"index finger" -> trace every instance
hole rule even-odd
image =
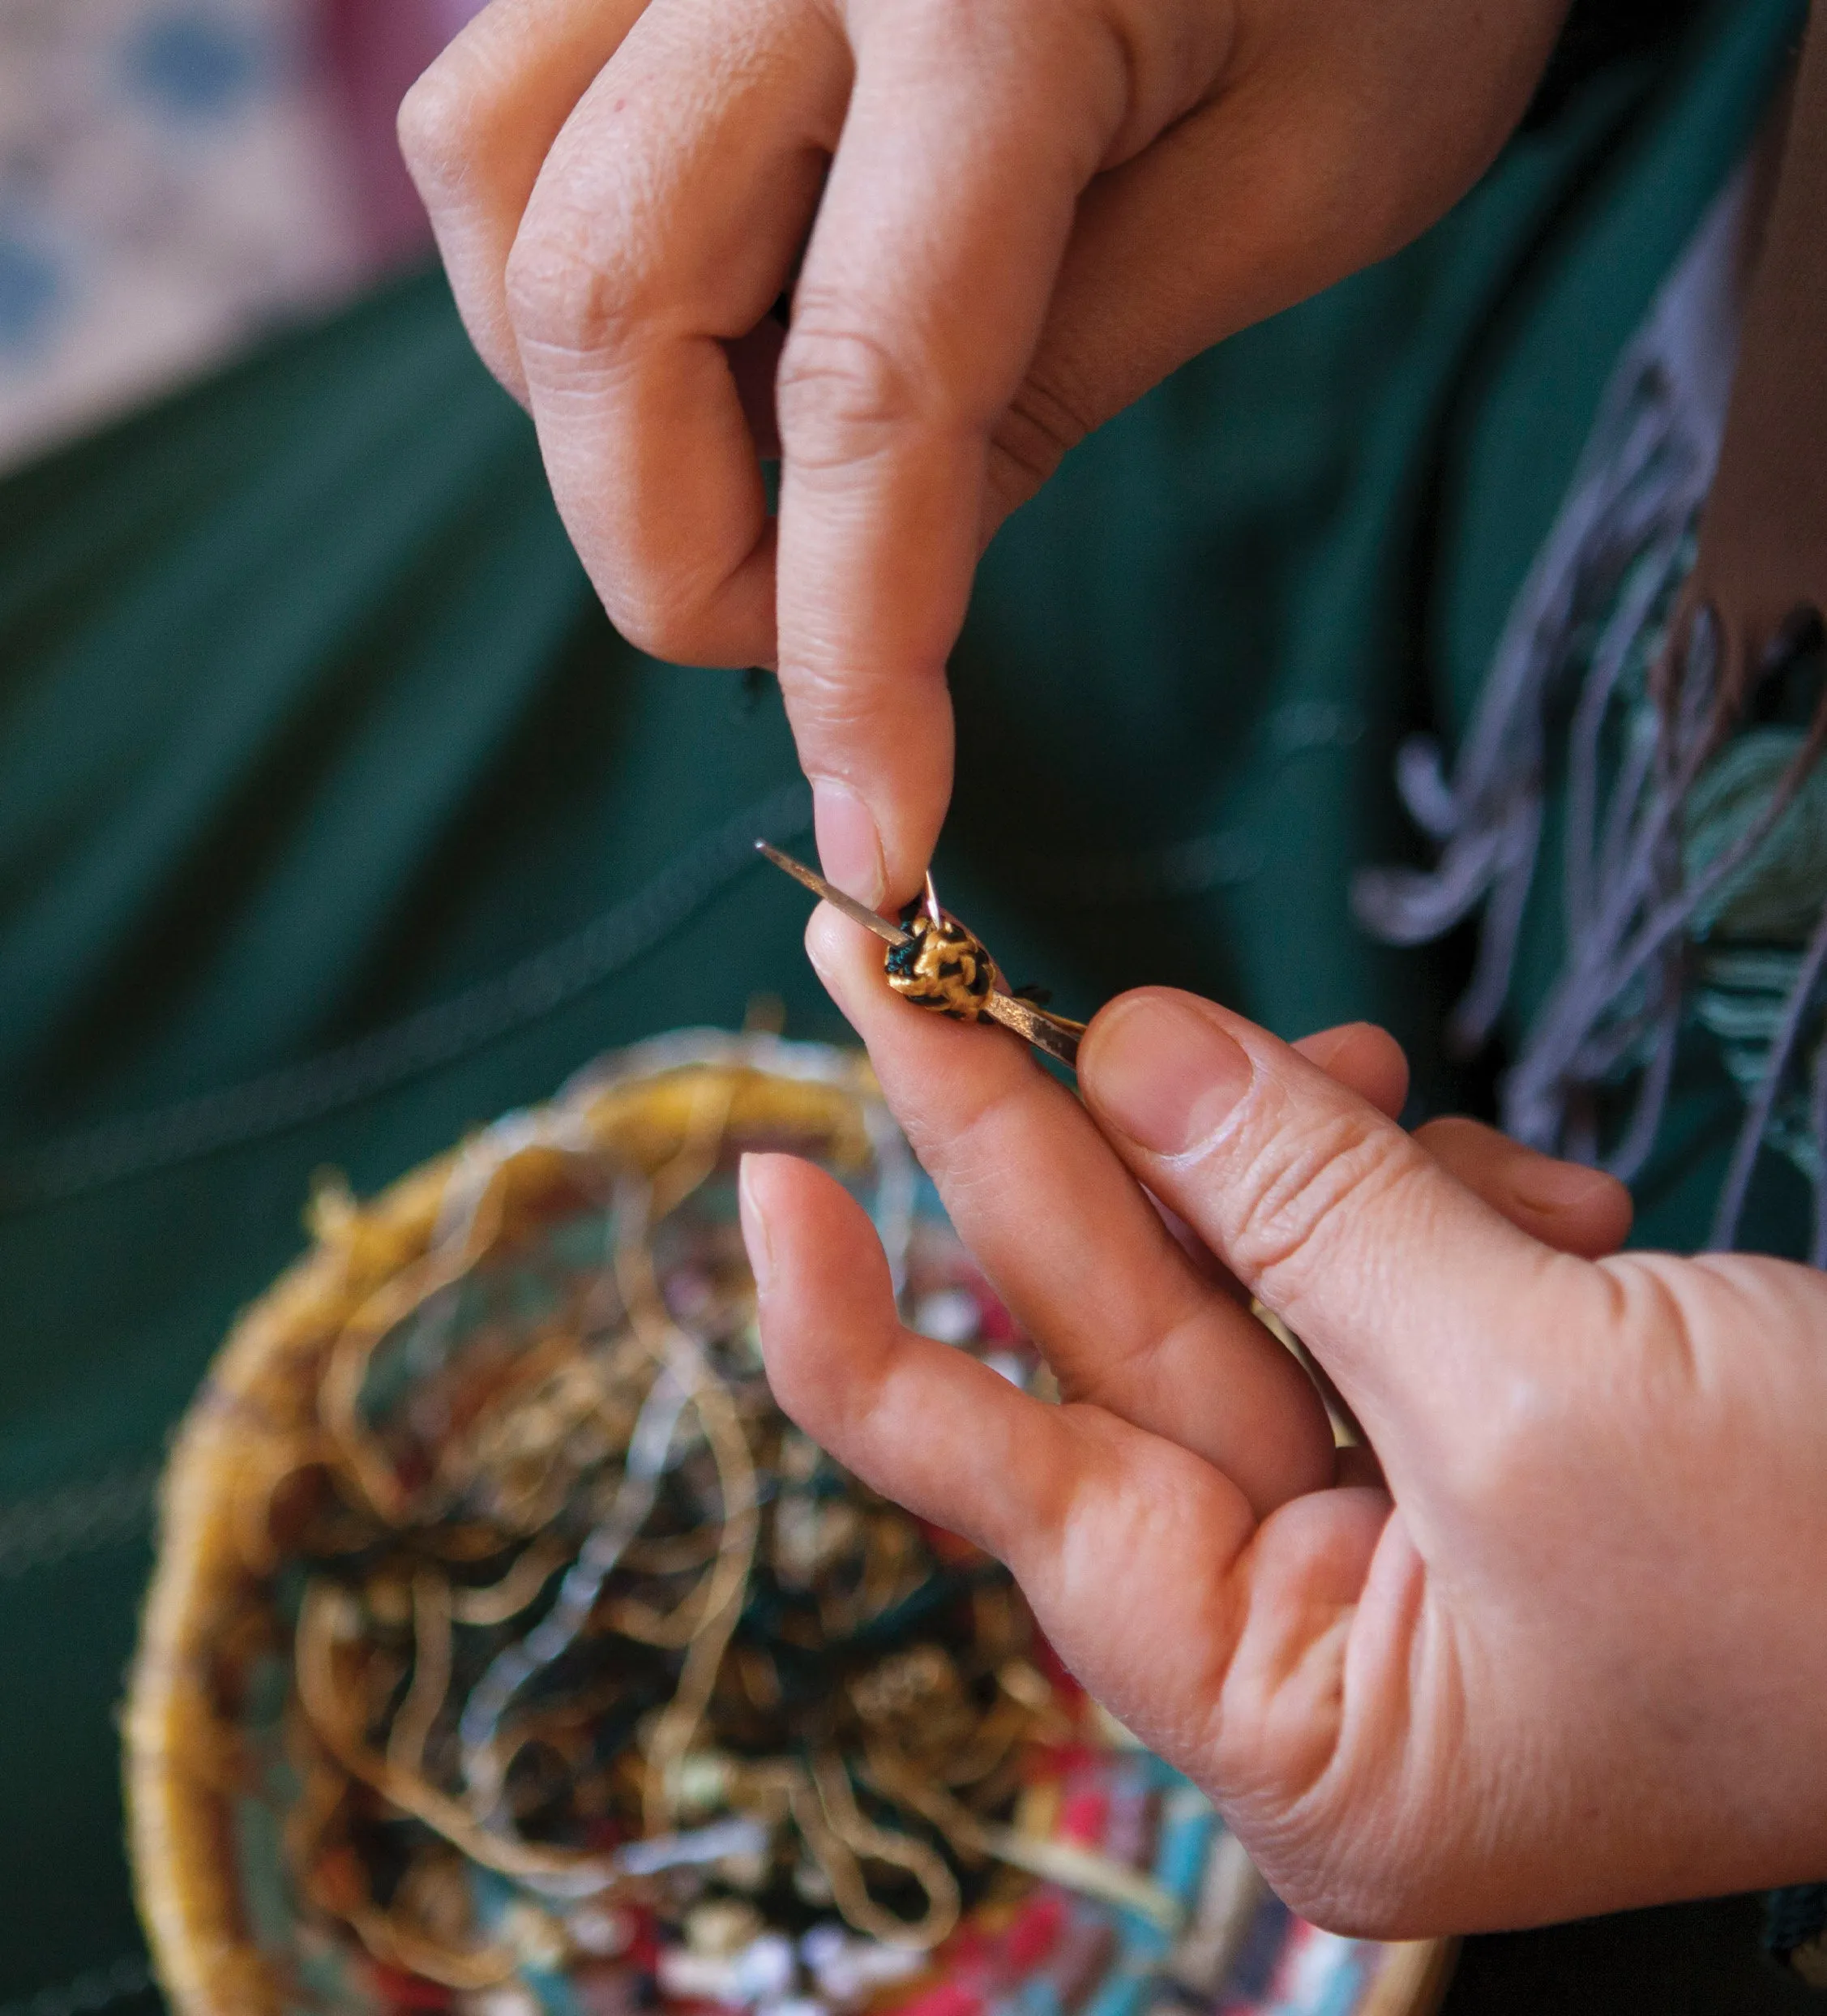
[[[822,907],[807,930],[807,947],[822,979],[866,1043],[884,1091],[958,1231],[1016,1320],[1034,1338],[1068,1398],[1089,1402],[1188,1449],[1230,1476],[1259,1513],[1333,1480],[1335,1454],[1327,1420],[1307,1374],[1228,1292],[1202,1278],[1077,1101],[1003,1032],[965,1027],[910,1005],[882,984],[879,948],[850,923]]]
[[[985,1547],[1011,1567],[1052,1644],[1100,1701],[1166,1758],[1269,1823],[1269,1839],[1289,1861],[1290,1796],[1311,1793],[1354,1723],[1397,1727],[1414,1654],[1410,1551],[1399,1530],[1387,1552],[1390,1505],[1380,1491],[1316,1491],[1257,1522],[1232,1480],[1189,1451],[1091,1405],[1044,1406],[968,1355],[900,1326],[885,1258],[862,1209],[829,1175],[781,1155],[744,1158],[741,1190],[743,1228],[756,1273],[760,1331],[770,1384],[789,1416],[874,1489]],[[1371,1562],[1382,1551],[1385,1570],[1367,1588]]]
[[[1063,8],[1058,19],[1024,26],[1029,10],[915,5],[857,10],[856,75],[848,114],[802,267],[776,391],[783,456],[777,589],[780,678],[803,766],[814,786],[820,857],[832,881],[870,904],[910,892],[926,865],[951,789],[952,732],[945,662],[961,627],[981,541],[989,438],[1033,354],[1080,193],[1123,115],[1121,62]]]

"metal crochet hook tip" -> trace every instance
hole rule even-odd
[[[891,983],[905,998],[966,1020],[993,1019],[1067,1068],[1076,1068],[1079,1041],[1086,1025],[1042,1009],[1037,1004],[1011,994],[986,948],[941,910],[930,872],[919,905],[906,913],[916,929],[909,931],[892,924],[836,888],[822,877],[764,840],[755,841],[757,851],[811,892],[896,949],[935,944],[944,934],[972,953],[984,981],[964,999],[948,982],[962,969],[942,964],[938,974],[922,976],[917,964],[910,969],[892,959],[888,962]]]
[[[755,842],[757,852],[819,897],[892,947],[900,948],[909,943],[909,934],[899,926],[879,915],[790,856],[762,839]]]

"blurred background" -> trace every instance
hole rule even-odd
[[[325,307],[426,249],[429,233],[393,142],[394,111],[406,87],[483,0],[0,0],[0,469],[9,468],[220,361],[284,320]]]

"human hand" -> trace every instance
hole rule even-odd
[[[1827,1697],[1827,1279],[1796,1265],[1750,1257],[1615,1254],[1628,1204],[1610,1179],[1538,1156],[1463,1120],[1401,1130],[1401,1060],[1388,1038],[1360,1027],[1290,1047],[1223,1008],[1166,989],[1126,995],[1094,1020],[1080,1053],[1084,1107],[1003,1036],[931,1017],[891,995],[862,933],[821,910],[807,940],[965,1239],[1057,1373],[1063,1404],[1042,1406],[964,1355],[901,1329],[869,1222],[832,1179],[787,1157],[750,1157],[742,1188],[770,1380],[788,1414],[874,1487],[972,1539],[1010,1565],[1052,1642],[1095,1695],[1144,1740],[1209,1790],[1282,1897],[1324,1925],[1387,1937],[1491,1928],[1818,1877],[1827,1868],[1827,1774],[1818,1704]],[[1149,1202],[1144,1184],[1303,1338],[1365,1427],[1376,1460],[1335,1459],[1318,1399],[1286,1352],[1186,1258]]]
[[[611,616],[631,640],[661,657],[705,664],[775,664],[816,806],[819,854],[830,879],[871,904],[909,892],[926,863],[950,792],[952,731],[943,676],[982,543],[1078,439],[1200,349],[1396,249],[1436,218],[1483,169],[1520,115],[1557,32],[1568,0],[496,0],[406,99],[401,135],[470,332],[497,377],[532,408],[560,511]],[[784,453],[777,525],[767,511],[759,457]],[[790,287],[791,334],[768,317]]]

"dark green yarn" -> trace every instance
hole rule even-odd
[[[1767,1894],[1765,1942],[1771,1954],[1793,1971],[1803,1972],[1812,1985],[1827,1988],[1827,1884],[1812,1884],[1779,1889]]]

